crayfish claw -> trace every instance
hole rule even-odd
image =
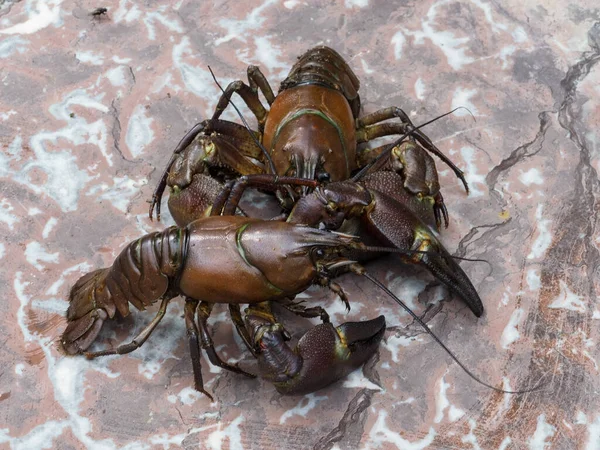
[[[279,367],[272,364],[276,361],[281,362],[282,358],[274,358],[275,354],[291,350],[267,335],[258,361],[262,377],[273,382],[279,393],[289,395],[301,395],[319,390],[343,378],[366,362],[376,351],[383,337],[386,327],[384,315],[375,319],[361,322],[349,322],[336,327],[329,323],[317,325],[306,333],[299,341],[296,349],[292,352],[296,357],[293,364]]]
[[[441,244],[431,234],[419,244],[418,250],[428,252],[419,256],[420,261],[434,276],[445,284],[467,304],[476,317],[480,317],[484,311],[483,304],[475,288],[465,273],[458,264]]]

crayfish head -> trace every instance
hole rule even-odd
[[[355,240],[351,237],[343,236],[305,226],[293,225],[282,222],[259,222],[247,226],[238,238],[238,245],[241,245],[244,257],[248,263],[255,267],[267,278],[269,282],[287,295],[291,295],[304,290],[316,280],[320,274],[321,268],[336,263],[341,259],[340,254]]]

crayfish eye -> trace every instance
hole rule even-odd
[[[318,249],[315,249],[314,253],[317,258],[323,258],[325,255],[325,250],[321,248],[316,248]]]
[[[331,175],[327,172],[319,172],[316,177],[317,181],[321,183],[326,183],[330,182],[331,178]]]

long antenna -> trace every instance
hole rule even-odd
[[[548,383],[539,383],[532,389],[512,391],[504,390],[489,384],[483,381],[469,370],[454,354],[433,332],[412,310],[385,286],[375,278],[368,273],[362,266],[356,264],[349,267],[356,273],[364,276],[377,286],[384,291],[410,315],[451,357],[470,377],[479,383],[497,392],[508,394],[524,394],[539,390],[542,387]]]

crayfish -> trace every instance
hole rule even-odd
[[[284,301],[315,283],[331,286],[343,295],[342,291],[330,278],[330,271],[337,267],[356,264],[342,255],[346,251],[365,248],[357,239],[311,228],[275,221],[265,221],[237,216],[201,218],[184,228],[171,227],[162,232],[151,233],[127,245],[110,268],[100,269],[83,276],[70,291],[70,304],[67,314],[68,325],[61,339],[63,349],[69,354],[85,353],[90,358],[104,355],[129,353],[143,344],[163,318],[170,300],[179,295],[186,296],[185,316],[194,372],[196,389],[210,396],[204,389],[200,365],[199,337],[212,362],[223,368],[247,375],[244,371],[219,359],[206,324],[214,303],[249,304],[244,323],[236,321],[240,333],[249,344],[256,342],[260,346],[259,363],[262,376],[273,381],[281,392],[298,394],[316,390],[344,376],[365,362],[376,350],[385,330],[385,319],[381,316],[371,321],[343,324],[337,328],[327,322],[313,328],[300,341],[295,352],[284,343],[290,338],[270,311],[269,301]],[[142,310],[161,299],[158,313],[145,329],[129,343],[107,351],[85,352],[98,335],[104,322],[113,317],[118,310],[123,317],[129,314],[129,303]],[[327,314],[316,307],[316,313],[295,309],[291,309],[310,316]],[[200,330],[196,327],[194,317],[197,310]]]
[[[289,300],[312,284],[327,286],[349,304],[342,288],[331,278],[345,269],[369,278],[403,307],[443,346],[424,323],[378,281],[373,279],[358,263],[381,251],[401,253],[405,261],[421,264],[465,301],[476,316],[483,314],[483,304],[467,276],[430,229],[449,221],[431,152],[448,164],[469,191],[463,174],[398,107],[386,108],[360,118],[359,81],[341,56],[328,47],[316,47],[299,58],[276,96],[258,67],[248,67],[249,86],[241,81],[232,82],[224,91],[212,118],[194,126],[177,146],[154,193],[149,215],[160,217],[160,201],[167,184],[170,188],[169,208],[178,226],[142,237],[125,247],[112,266],[85,275],[72,287],[67,317],[69,324],[62,337],[62,346],[68,354],[83,353],[91,358],[102,355],[128,353],[143,344],[164,316],[169,301],[180,294],[186,297],[185,317],[196,388],[210,397],[203,387],[199,349],[204,348],[213,364],[251,377],[248,373],[219,359],[206,324],[214,303],[227,303],[241,338],[258,360],[261,377],[272,381],[280,392],[291,394],[312,392],[346,375],[375,352],[386,328],[383,315],[370,321],[330,325],[326,311],[319,307],[303,308]],[[132,342],[107,351],[88,352],[104,321],[118,313],[128,315],[130,302],[140,310],[161,299],[158,314]],[[285,214],[285,221],[266,221],[234,215],[244,189],[249,186],[275,191]],[[289,336],[270,310],[273,301],[304,317],[321,317],[324,323],[308,330],[294,351],[287,346]],[[219,118],[234,92],[240,95],[258,120],[258,132]],[[358,145],[380,137],[401,134],[410,138],[372,149],[359,149]],[[259,89],[271,107],[268,112],[258,98]],[[239,304],[250,304],[242,317]],[[445,348],[463,369],[473,375]],[[401,123],[383,122],[394,117]]]
[[[207,324],[214,303],[228,303],[232,312],[240,310],[230,306],[249,303],[244,320],[232,313],[237,330],[258,360],[261,377],[273,382],[279,392],[286,394],[301,394],[316,391],[343,377],[364,363],[376,351],[385,331],[385,317],[381,316],[369,321],[345,323],[335,328],[328,320],[327,313],[320,307],[304,309],[288,301],[313,283],[328,286],[347,302],[343,289],[330,279],[333,271],[340,267],[348,267],[356,274],[363,275],[380,287],[408,312],[450,355],[473,379],[497,391],[506,392],[481,381],[467,369],[416,315],[399,299],[355,262],[344,255],[356,251],[374,251],[353,237],[279,221],[268,221],[238,216],[218,216],[196,220],[183,228],[175,226],[139,238],[125,247],[111,266],[88,273],[79,279],[71,289],[67,314],[68,325],[61,338],[61,346],[66,353],[72,355],[83,353],[88,358],[108,355],[129,353],[144,344],[165,315],[169,301],[180,295],[186,298],[184,313],[194,375],[194,387],[212,400],[212,396],[204,389],[200,360],[200,347],[206,351],[211,362],[219,367],[248,376],[255,376],[221,360],[214,347]],[[160,299],[161,303],[156,316],[132,341],[112,349],[92,352],[87,350],[97,337],[105,321],[114,317],[117,311],[124,317],[130,313],[129,302],[141,311]],[[299,341],[294,350],[285,343],[291,338],[272,313],[270,304],[275,301],[306,317],[320,316],[325,322],[309,330]],[[199,330],[194,319],[197,313]]]

